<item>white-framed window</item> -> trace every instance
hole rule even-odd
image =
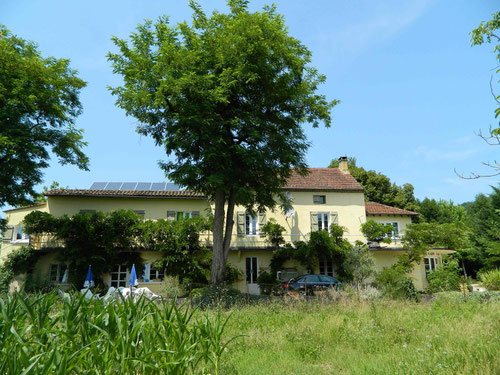
[[[112,270],[111,275],[111,286],[116,288],[119,287],[126,287],[127,270],[126,266],[122,265],[115,265]]]
[[[245,217],[245,234],[249,236],[256,235],[258,235],[258,218],[256,215],[252,215],[246,212]]]
[[[313,195],[313,203],[316,204],[326,204],[326,196],[324,195]]]
[[[424,257],[424,262],[425,272],[427,276],[430,272],[431,272],[436,270],[438,265],[438,258],[436,257]]]
[[[67,270],[67,265],[65,264],[51,264],[49,270],[49,281],[55,283],[61,283],[66,282],[68,281],[63,279],[67,279],[67,275],[65,275],[65,274]]]
[[[150,264],[149,271],[149,279],[150,281],[157,280],[164,280],[165,274],[165,270],[156,268],[153,264]]]
[[[14,227],[14,234],[11,242],[18,243],[28,243],[29,241],[29,236],[24,231],[24,227],[20,225]]]
[[[333,277],[334,275],[333,261],[330,259],[331,260],[325,259],[319,261],[319,272],[321,275],[325,275]]]
[[[398,222],[384,222],[383,224],[387,225],[391,225],[393,228],[393,230],[391,234],[390,234],[390,238],[397,239],[395,238],[399,238],[399,226]],[[388,238],[389,236],[389,235],[387,236]]]
[[[330,217],[329,213],[319,213],[317,214],[318,226],[318,230],[324,230],[329,231],[329,227]]]

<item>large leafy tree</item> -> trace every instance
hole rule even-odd
[[[418,210],[418,204],[414,196],[414,187],[409,183],[399,186],[391,182],[390,178],[383,174],[372,170],[366,170],[358,165],[355,157],[349,157],[348,162],[349,172],[363,187],[366,200],[409,210]],[[339,164],[338,159],[333,159],[328,167],[333,168],[338,168]]]
[[[176,182],[188,188],[205,193],[214,203],[212,283],[223,282],[233,226],[234,204],[244,205],[255,210],[274,207],[283,195],[281,190],[294,167],[306,174],[305,152],[309,146],[301,124],[309,123],[317,127],[320,122],[330,126],[330,111],[337,101],[327,101],[324,96],[317,93],[318,87],[326,78],[310,66],[311,53],[300,41],[289,35],[283,18],[272,5],[252,14],[248,9],[248,0],[228,0],[230,12],[226,14],[215,12],[209,17],[195,1],[189,3],[194,12],[192,23],[183,22],[172,26],[167,17],[161,17],[154,25],[149,21],[138,27],[129,40],[112,38],[120,52],[108,54],[115,73],[123,75],[124,85],[110,89],[117,98],[117,105],[139,121],[138,132],[143,135],[150,136],[174,158],[160,163],[167,175]]]
[[[465,263],[468,273],[474,275],[481,269],[491,269],[500,267],[500,186],[493,187],[493,191],[490,195],[479,194],[474,201],[466,204],[467,216],[466,222],[470,229],[470,246],[463,250],[460,254]]]
[[[81,112],[82,108],[79,98],[80,90],[87,84],[77,77],[77,72],[69,67],[69,59],[43,58],[35,43],[21,39],[0,24],[0,207],[6,204],[17,205],[29,203],[37,195],[33,187],[42,181],[43,174],[42,170],[47,167],[51,152],[58,157],[61,164],[73,164],[84,170],[88,170],[88,159],[82,150],[86,144],[82,139],[82,130],[75,128],[75,119]]]
[[[500,12],[497,12],[492,15],[492,19],[486,22],[482,22],[478,27],[471,32],[471,42],[473,46],[481,45],[484,43],[491,43],[495,44],[493,52],[496,54],[497,63],[500,63],[500,33],[498,32],[500,29]],[[490,127],[489,131],[486,135],[481,132],[479,134],[489,145],[500,146],[500,126],[498,127]],[[500,162],[497,159],[493,162],[484,162],[485,165],[493,169],[493,173],[486,175],[481,175],[476,173],[472,173],[471,176],[466,178],[490,177],[500,175]],[[495,93],[491,84],[493,76],[490,83],[491,92],[495,101],[499,105],[495,110],[495,118],[500,118],[500,96]],[[497,66],[496,74],[500,73],[500,68]]]

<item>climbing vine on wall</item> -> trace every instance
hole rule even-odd
[[[192,276],[199,277],[202,268],[206,268],[210,257],[208,249],[200,243],[199,233],[208,229],[208,221],[202,218],[195,218],[176,221],[162,220],[145,220],[131,210],[119,210],[107,213],[99,212],[77,214],[70,216],[55,217],[48,213],[35,211],[27,215],[24,220],[25,232],[38,238],[52,238],[63,243],[57,248],[59,260],[69,265],[69,282],[78,285],[82,283],[89,265],[92,265],[94,278],[99,282],[104,274],[110,272],[114,264],[121,264],[131,268],[134,263],[138,271],[144,266],[139,251],[153,251],[160,252],[162,256],[156,264],[161,267],[167,267],[169,274],[182,277]]]

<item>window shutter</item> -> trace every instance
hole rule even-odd
[[[318,221],[317,212],[311,212],[310,214],[311,228],[311,232],[319,231],[318,230]]]
[[[12,240],[13,233],[14,231],[14,227],[10,226],[8,226],[5,231],[3,235],[3,240]]]
[[[331,212],[330,215],[330,225],[333,224],[339,225],[338,224],[338,213],[336,212]]]
[[[200,216],[200,212],[198,211],[192,211],[191,213],[191,217],[198,217]]]
[[[261,230],[264,225],[265,225],[266,221],[266,214],[264,213],[259,213],[258,216],[258,233],[259,233],[261,237],[265,237],[265,235]]]
[[[245,234],[245,221],[246,217],[245,216],[245,212],[237,212],[237,235],[240,236],[244,236]]]
[[[176,219],[176,212],[174,211],[167,211],[167,220],[170,220],[175,221]]]

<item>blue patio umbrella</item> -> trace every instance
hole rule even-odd
[[[130,277],[129,286],[137,286],[138,284],[137,276],[135,268],[135,264],[134,263],[131,270]]]
[[[86,276],[84,284],[84,288],[90,288],[94,287],[94,281],[92,275],[91,268],[90,264],[89,266],[87,276]]]

